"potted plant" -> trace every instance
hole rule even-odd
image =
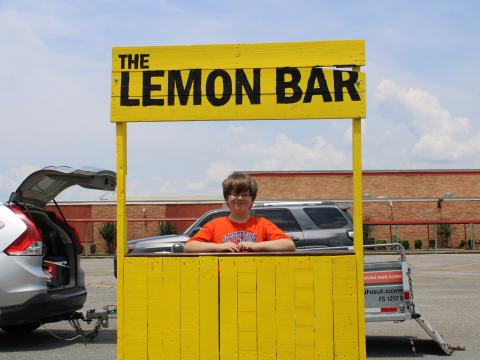
[[[108,254],[112,254],[115,252],[116,244],[116,227],[115,223],[109,222],[107,223],[103,223],[99,229],[99,232],[103,239],[105,240]]]

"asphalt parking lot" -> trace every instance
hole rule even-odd
[[[478,325],[480,321],[480,313],[478,306],[480,295],[480,254],[432,254],[428,255],[409,255],[408,260],[412,268],[414,284],[414,292],[417,311],[437,329],[449,343],[466,345],[466,351],[453,352],[452,359],[476,359],[480,353],[480,344],[478,340]],[[108,329],[102,329],[94,342],[89,342],[85,345],[78,339],[72,341],[62,340],[75,337],[75,332],[67,322],[49,324],[42,327],[28,336],[14,337],[0,331],[0,359],[5,360],[12,360],[95,359],[116,359],[116,322],[113,318]],[[367,323],[367,359],[438,359],[443,353],[413,320],[403,323]],[[85,309],[95,308],[100,311],[104,305],[115,304],[115,282],[112,269],[112,259],[92,259],[83,261],[89,295]]]

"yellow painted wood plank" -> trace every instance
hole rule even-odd
[[[126,248],[127,233],[126,210],[126,174],[127,170],[126,166],[127,162],[127,123],[116,123],[116,150],[117,182],[117,246],[116,250],[117,260],[117,359],[124,360],[124,308],[124,256]]]
[[[308,257],[298,257],[291,259],[295,261],[294,269],[295,289],[295,349],[296,357],[300,359],[314,359],[315,349],[314,333],[315,335],[314,320],[315,314],[314,307],[313,267]]]
[[[249,68],[256,67],[285,67],[294,64],[301,66],[314,66],[318,65],[327,66],[357,65],[362,67],[365,63],[365,44],[363,40],[345,40],[341,41],[322,41],[279,43],[235,44],[177,46],[116,47],[112,48],[112,71],[118,71],[122,69],[122,57],[124,61],[124,68],[135,68],[135,59],[139,68],[143,65],[150,68],[169,70],[170,69],[203,68],[217,69],[232,66]],[[149,56],[141,58],[132,56],[128,59],[128,54],[148,54]],[[143,64],[139,62],[143,60]]]
[[[332,282],[332,257],[312,257],[311,260],[313,265],[314,277],[313,276],[314,284],[315,318],[315,359],[320,360],[331,360],[334,358],[333,339],[333,301],[332,297],[333,293]]]
[[[181,338],[181,331],[180,327],[181,321],[181,295],[180,291],[181,277],[181,258],[172,258],[163,258],[163,297],[164,303],[163,308],[165,309],[164,314],[165,319],[164,323],[166,331],[163,334],[163,347],[165,354],[165,359],[172,360],[177,360],[181,358],[180,350]]]
[[[290,360],[295,358],[295,327],[294,280],[294,274],[293,267],[291,263],[291,258],[279,257],[276,263],[276,307],[277,351],[277,360]]]
[[[356,277],[356,256],[337,256],[333,258],[333,296],[334,318],[334,347],[335,359],[359,359],[358,329],[357,296]]]
[[[276,282],[275,271],[276,257],[263,257],[256,259],[257,269],[257,334],[258,360],[274,360],[276,357],[276,325],[275,318],[276,314],[275,293]]]
[[[202,82],[199,90],[201,95],[195,100],[193,94],[193,87],[185,103],[181,104],[178,95],[178,91],[169,91],[173,98],[173,103],[169,102],[167,95],[168,85],[168,75],[155,77],[154,81],[159,90],[150,91],[143,99],[145,84],[141,73],[131,73],[128,86],[124,84],[125,80],[117,73],[112,74],[112,88],[111,117],[112,121],[166,121],[197,120],[225,120],[231,119],[244,120],[345,118],[366,116],[365,87],[365,74],[342,72],[343,79],[347,80],[354,76],[349,74],[358,74],[358,81],[354,82],[355,93],[349,94],[346,87],[339,89],[338,96],[335,90],[334,71],[327,69],[322,70],[325,76],[325,84],[320,86],[316,79],[312,86],[317,89],[321,88],[322,93],[315,93],[311,96],[306,96],[312,68],[299,69],[302,78],[295,87],[289,85],[283,90],[278,86],[276,78],[276,69],[261,69],[261,76],[259,82],[260,92],[255,101],[250,99],[244,90],[240,92],[236,90],[235,84],[237,80],[234,72],[230,74],[230,87],[224,87],[221,80],[215,82],[214,90],[216,98],[225,98],[221,105],[213,104],[208,95],[206,82],[208,78],[208,73],[202,76]],[[121,106],[121,89],[126,86],[128,90],[128,98],[137,104],[130,106]],[[161,103],[145,106],[146,102],[145,97]],[[290,75],[285,75],[286,82],[290,82]],[[293,87],[298,95],[293,96]],[[188,76],[186,74],[184,82],[187,82]],[[240,104],[237,95],[242,99]],[[283,102],[282,98],[289,98]]]
[[[242,120],[295,119],[349,118],[366,116],[365,93],[365,74],[355,71],[331,70],[331,66],[362,65],[364,61],[364,41],[347,42],[310,42],[302,43],[211,46],[124,48],[113,49],[111,122],[142,121]]]
[[[257,299],[257,271],[254,257],[243,257],[236,259],[238,286],[237,290],[238,302],[238,337],[239,359],[243,360],[252,358],[256,358],[257,350]]]
[[[239,358],[238,347],[238,332],[237,283],[237,273],[236,258],[230,257],[226,257],[222,258],[219,258],[220,306],[220,360],[235,360]]]
[[[361,121],[359,117],[352,119],[352,134],[353,180],[354,207],[353,211],[354,217],[354,232],[355,236],[354,241],[356,260],[357,293],[358,301],[357,311],[359,324],[358,328],[359,358],[362,360],[366,359],[366,335],[365,330],[364,299],[364,282],[363,278],[364,266],[363,241],[363,226],[362,203],[363,199],[362,182],[362,160]],[[355,67],[351,70],[359,70],[359,68]]]
[[[124,355],[126,360],[147,359],[147,321],[148,317],[147,298],[147,260],[144,258],[125,258],[124,281],[124,292],[125,290],[124,301],[125,306],[124,315]]]
[[[204,360],[219,359],[219,308],[218,285],[218,258],[210,257],[200,257],[200,295],[199,300],[200,322],[200,359]]]
[[[180,336],[181,360],[199,359],[200,345],[199,341],[200,335],[200,328],[199,323],[200,319],[199,308],[199,279],[200,273],[199,257],[195,258],[181,258],[181,280],[180,289],[181,317]]]
[[[149,258],[148,261],[148,359],[164,360],[163,340],[164,334],[167,330],[164,323],[164,317],[165,309],[163,289],[163,274],[162,258]]]

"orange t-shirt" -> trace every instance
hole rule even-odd
[[[262,217],[258,218],[253,216],[252,215],[246,223],[238,223],[233,221],[227,217],[221,217],[213,220],[204,225],[202,229],[189,239],[188,241],[195,241],[219,243],[228,242],[232,241],[236,243],[245,242],[258,242],[283,239],[289,239],[291,238],[269,220]]]

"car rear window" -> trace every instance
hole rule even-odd
[[[342,228],[348,225],[348,221],[339,209],[333,208],[304,208],[304,210],[307,214],[318,227],[322,229],[329,229]]]
[[[264,217],[266,218],[275,224],[282,230],[285,232],[301,231],[300,227],[294,217],[289,210],[285,209],[267,210],[259,209],[255,211],[255,216],[260,217]]]

